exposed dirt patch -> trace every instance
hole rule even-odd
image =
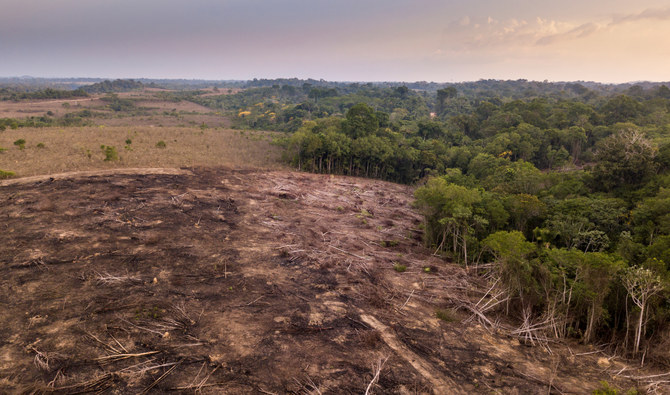
[[[188,171],[74,175],[0,184],[0,230],[3,235],[0,253],[0,386],[11,392],[36,390],[75,393],[107,389],[123,393],[181,391],[219,393],[305,393],[317,389],[324,393],[364,393],[375,374],[373,365],[385,360],[377,382],[370,387],[376,393],[587,393],[603,378],[629,388],[630,382],[612,380],[597,364],[598,354],[578,355],[565,345],[552,346],[553,354],[464,321],[469,315],[455,310],[451,323],[435,318],[435,310],[450,306],[450,301],[474,297],[472,281],[462,268],[442,261],[420,246],[419,216],[411,209],[412,191],[409,187],[372,180],[294,173],[195,168]],[[408,266],[402,274],[393,269],[395,264]],[[614,364],[608,372],[622,369]]]

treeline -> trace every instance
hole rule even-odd
[[[100,113],[96,113],[86,109],[83,110],[69,113],[59,118],[46,115],[42,116],[32,116],[21,119],[11,118],[0,118],[0,131],[3,131],[7,129],[15,129],[27,127],[42,127],[65,126],[87,126],[92,124],[90,118],[94,116],[100,116]]]
[[[598,142],[622,128],[638,129],[645,135],[664,143],[669,122],[670,90],[663,85],[649,90],[628,88],[629,95],[599,96],[588,90],[573,88],[582,95],[569,99],[538,97],[527,100],[504,100],[494,96],[482,101],[467,98],[454,89],[443,89],[432,96],[403,87],[389,88],[358,86],[354,93],[344,94],[333,88],[279,86],[253,89],[233,95],[196,97],[192,100],[211,107],[230,111],[238,126],[300,133],[291,138],[292,161],[297,165],[307,164],[306,170],[378,177],[398,182],[412,182],[428,174],[441,172],[448,168],[458,168],[465,171],[473,158],[482,153],[514,161],[523,160],[542,170],[593,164]],[[355,107],[362,117],[367,113],[371,118],[366,124],[375,127],[354,131],[349,126],[348,113]],[[378,154],[358,146],[371,144],[380,148]],[[379,170],[370,170],[366,162],[377,162]],[[362,111],[360,106],[367,106],[368,110]]]
[[[75,90],[65,90],[49,88],[40,90],[25,92],[19,92],[6,89],[0,90],[0,99],[8,101],[39,100],[46,100],[69,99],[87,97],[89,96],[87,92],[80,88]]]
[[[81,89],[88,93],[102,93],[123,92],[135,90],[142,90],[146,85],[139,81],[123,79],[117,79],[112,81],[106,80],[82,87]]]
[[[364,103],[385,114],[400,119],[416,119],[430,117],[430,99],[428,94],[413,91],[404,86],[393,88],[385,88],[372,84],[347,84],[337,88],[313,85],[309,83],[303,83],[302,86],[282,85],[249,89],[230,95],[195,97],[191,100],[214,109],[228,111],[237,128],[268,129],[280,131],[293,132],[302,126],[303,121],[336,116],[342,117],[348,109],[359,103]]]

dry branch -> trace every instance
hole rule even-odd
[[[372,388],[378,381],[380,376],[381,371],[383,367],[383,366],[389,358],[389,356],[388,356],[383,360],[380,358],[376,364],[373,364],[373,374],[374,372],[373,378],[368,385],[365,392],[365,395],[369,395]]]
[[[140,392],[140,394],[145,394],[147,393],[161,381],[175,370],[183,361],[183,359],[176,363],[162,375],[157,379],[150,385]]]

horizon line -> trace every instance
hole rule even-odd
[[[415,83],[438,84],[455,84],[474,83],[482,81],[491,81],[514,82],[519,81],[554,84],[567,83],[588,83],[606,85],[617,85],[649,83],[654,84],[670,84],[670,80],[663,81],[645,80],[629,80],[625,82],[612,82],[589,80],[538,80],[522,78],[513,79],[491,78],[481,78],[477,80],[443,81],[437,81],[417,80],[413,81],[393,80],[340,80],[309,77],[305,78],[295,77],[277,77],[273,78],[263,77],[256,77],[245,79],[222,79],[200,78],[178,78],[172,77],[168,78],[154,77],[87,77],[79,76],[75,77],[53,76],[48,77],[40,76],[22,75],[24,76],[0,76],[0,80],[9,79],[31,79],[54,80],[85,80],[89,79],[102,80],[152,80],[185,81],[220,82],[248,82],[256,80],[310,80],[322,82],[345,83],[371,83],[375,84],[392,83],[405,83],[410,84]]]

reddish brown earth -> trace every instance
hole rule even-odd
[[[196,168],[75,174],[4,181],[0,188],[0,392],[115,393],[180,392],[294,394],[310,393],[397,394],[436,393],[590,393],[602,379],[626,389],[635,384],[613,375],[625,366],[615,359],[597,365],[602,354],[574,344],[552,344],[550,349],[526,346],[503,331],[484,328],[459,306],[482,297],[483,281],[454,264],[443,261],[421,246],[420,216],[411,209],[412,188],[373,180],[294,173]],[[396,263],[408,267],[402,274],[392,269]],[[436,319],[437,309],[443,310],[446,320]]]

